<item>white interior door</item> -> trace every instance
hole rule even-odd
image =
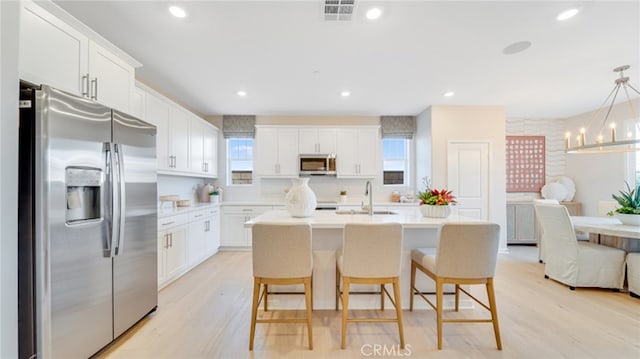
[[[459,215],[468,217],[489,220],[489,142],[477,142],[449,141],[448,146],[448,188],[452,191],[458,202],[457,209]]]

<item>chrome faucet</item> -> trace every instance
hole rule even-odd
[[[365,190],[365,195],[368,195],[369,199],[369,204],[367,209],[368,213],[368,215],[373,215],[373,211],[372,194],[372,185],[371,181],[367,181],[366,183]],[[363,202],[361,206],[364,211],[365,208]]]

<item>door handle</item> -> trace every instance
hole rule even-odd
[[[85,97],[89,97],[89,75],[87,72],[87,74],[82,76],[81,84],[82,92],[82,96]]]
[[[92,80],[91,81],[91,99],[96,100],[98,99],[98,81],[97,77]]]
[[[169,244],[170,243],[169,247],[172,248],[173,246],[172,233],[167,234],[169,235],[169,242],[170,240]]]
[[[124,253],[125,236],[126,204],[126,197],[124,175],[125,167],[124,169],[123,150],[122,146],[118,144],[114,144],[114,148],[115,156],[117,161],[116,166],[116,170],[118,182],[118,207],[119,225],[117,229],[118,230],[117,245],[115,255],[119,255]]]
[[[110,259],[113,255],[113,222],[114,218],[113,213],[113,204],[111,199],[113,198],[113,169],[111,143],[105,142],[103,145],[105,156],[105,173],[104,190],[105,194],[104,196],[105,230],[105,234],[103,252],[103,256]]]

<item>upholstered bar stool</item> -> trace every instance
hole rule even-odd
[[[252,311],[249,350],[253,350],[255,330],[256,323],[307,323],[309,350],[313,349],[312,332],[312,286],[312,245],[311,227],[307,224],[263,224],[257,223],[252,228],[253,273],[254,282]],[[267,308],[266,302],[269,284],[278,285],[289,285],[304,284],[306,311],[306,318],[258,319],[257,312],[261,301],[265,300],[265,312]],[[264,284],[264,289],[261,296],[261,288]]]
[[[492,323],[498,350],[502,350],[493,282],[495,271],[499,241],[499,225],[492,223],[446,223],[439,229],[439,243],[435,250],[428,248],[419,248],[411,251],[411,285],[410,310],[413,312],[414,296],[418,295],[422,298],[436,311],[437,323],[437,348],[442,350],[443,323],[478,322]],[[464,293],[483,307],[490,311],[492,319],[443,319],[443,288],[446,283],[455,285],[455,311],[459,311],[459,298],[460,292]],[[435,281],[436,287],[436,303],[431,302],[422,292],[415,287],[416,270],[419,270]],[[464,289],[459,285],[476,285],[483,283],[486,287],[489,304],[485,304]]]
[[[626,262],[627,264],[627,274],[628,288],[631,295],[635,297],[640,298],[640,253],[633,252],[627,254]]]
[[[624,280],[624,273],[625,251],[619,249],[582,241],[577,241],[574,228],[567,210],[563,205],[535,205],[536,215],[543,229],[542,240],[545,245],[544,256],[545,266],[545,278],[550,278],[569,286],[572,291],[577,287],[594,287],[622,289]]]
[[[401,303],[399,284],[401,265],[403,234],[403,227],[397,223],[385,223],[383,224],[346,224],[343,233],[343,247],[341,252],[337,253],[336,270],[336,309],[337,311],[340,299],[342,303],[342,315],[341,348],[346,349],[346,329],[347,323],[360,322],[397,322],[400,340],[400,348],[404,349],[405,345],[404,340]],[[381,289],[381,310],[384,310],[384,296],[387,295],[396,310],[396,318],[349,318],[348,314],[350,289],[352,284],[379,284]],[[385,283],[393,286],[394,295],[393,299],[385,287]],[[342,293],[340,289],[340,282],[342,278]]]

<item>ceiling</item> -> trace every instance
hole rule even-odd
[[[322,1],[211,1],[54,1],[144,65],[135,72],[138,79],[202,115],[237,114],[275,115],[416,115],[431,105],[504,105],[509,117],[556,118],[579,114],[599,107],[613,87],[613,67],[629,64],[630,83],[640,90],[640,5],[638,1],[584,1],[579,15],[565,22],[556,21],[556,15],[577,2],[547,1],[358,1],[352,21],[324,21]],[[518,41],[529,41],[533,44],[523,52],[505,56],[502,49]],[[177,3],[189,13],[185,20],[170,16],[167,7]],[[376,21],[367,20],[364,15],[370,6],[382,7],[383,15]],[[455,91],[455,96],[443,97],[445,91]],[[351,96],[344,98],[339,93],[350,90]],[[240,90],[248,92],[244,98],[235,94]]]

